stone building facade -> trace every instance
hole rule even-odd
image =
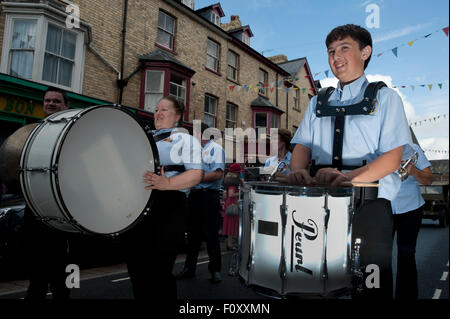
[[[45,0],[15,1],[1,1],[0,30],[0,49],[2,53],[0,63],[0,73],[47,85],[55,85],[75,94],[153,112],[158,99],[167,94],[175,95],[184,101],[186,106],[185,120],[188,126],[195,120],[201,120],[223,131],[227,127],[240,127],[244,129],[254,127],[282,127],[293,131],[301,120],[309,99],[317,92],[305,57],[302,64],[290,63],[284,57],[280,60],[267,58],[251,48],[250,41],[253,34],[248,24],[243,26],[237,15],[232,16],[229,22],[222,21],[225,15],[219,3],[194,11],[193,1],[177,0],[74,0]]]

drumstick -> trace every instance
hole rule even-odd
[[[346,182],[341,182],[340,187],[379,187],[379,183],[363,182],[358,182],[344,181]],[[285,176],[277,176],[279,177],[275,177],[275,180],[281,183],[289,184],[288,182],[288,178]],[[313,183],[309,185],[304,185],[307,186],[330,186],[328,185],[316,183],[313,182]]]

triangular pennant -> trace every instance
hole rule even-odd
[[[306,88],[302,88],[302,94],[305,94]]]
[[[442,83],[438,83],[439,88],[442,89]]]
[[[431,92],[432,88],[433,84],[429,84],[428,87]]]
[[[230,91],[234,91],[235,85],[232,85],[229,87]]]
[[[416,41],[415,40],[408,42],[408,44],[411,48],[412,44]]]
[[[449,33],[449,27],[447,27],[442,29],[443,31],[446,35],[447,37]]]
[[[326,70],[325,73],[326,77],[328,77],[329,71],[330,70]]]
[[[271,94],[272,93],[274,89],[274,87],[273,87],[271,88],[270,89]]]
[[[392,51],[395,56],[398,57],[398,47],[394,48],[393,47]]]

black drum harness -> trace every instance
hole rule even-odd
[[[184,166],[185,165],[167,165],[165,166],[164,167],[164,171],[167,172],[172,171],[183,172],[186,170]],[[164,132],[166,133],[162,133],[156,136],[153,136],[155,143],[164,139],[168,138],[171,134],[173,132]]]
[[[356,104],[343,106],[330,106],[328,99],[335,89],[332,87],[327,87],[320,90],[318,94],[316,109],[316,117],[334,117],[334,126],[333,130],[334,134],[333,145],[332,161],[331,165],[316,165],[314,160],[312,161],[311,170],[311,176],[315,175],[320,168],[332,167],[340,170],[354,170],[367,164],[368,163],[364,160],[361,166],[347,166],[342,164],[342,155],[344,132],[345,116],[358,115],[369,115],[373,113],[377,104],[376,96],[379,89],[387,86],[383,81],[369,83],[369,84],[365,90],[362,101]]]

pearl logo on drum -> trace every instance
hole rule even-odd
[[[291,256],[291,272],[293,272],[294,265],[293,261],[294,257],[294,249],[295,251],[295,257],[296,261],[295,268],[296,272],[300,271],[312,276],[313,274],[312,270],[309,269],[304,266],[303,257],[302,240],[303,236],[306,240],[313,241],[317,238],[318,234],[318,228],[316,223],[312,219],[308,219],[307,222],[309,226],[302,222],[296,221],[295,216],[296,210],[292,210],[292,220],[295,225],[296,226],[292,225],[292,240],[291,245],[292,249]],[[295,226],[299,227],[299,231],[295,231]]]

